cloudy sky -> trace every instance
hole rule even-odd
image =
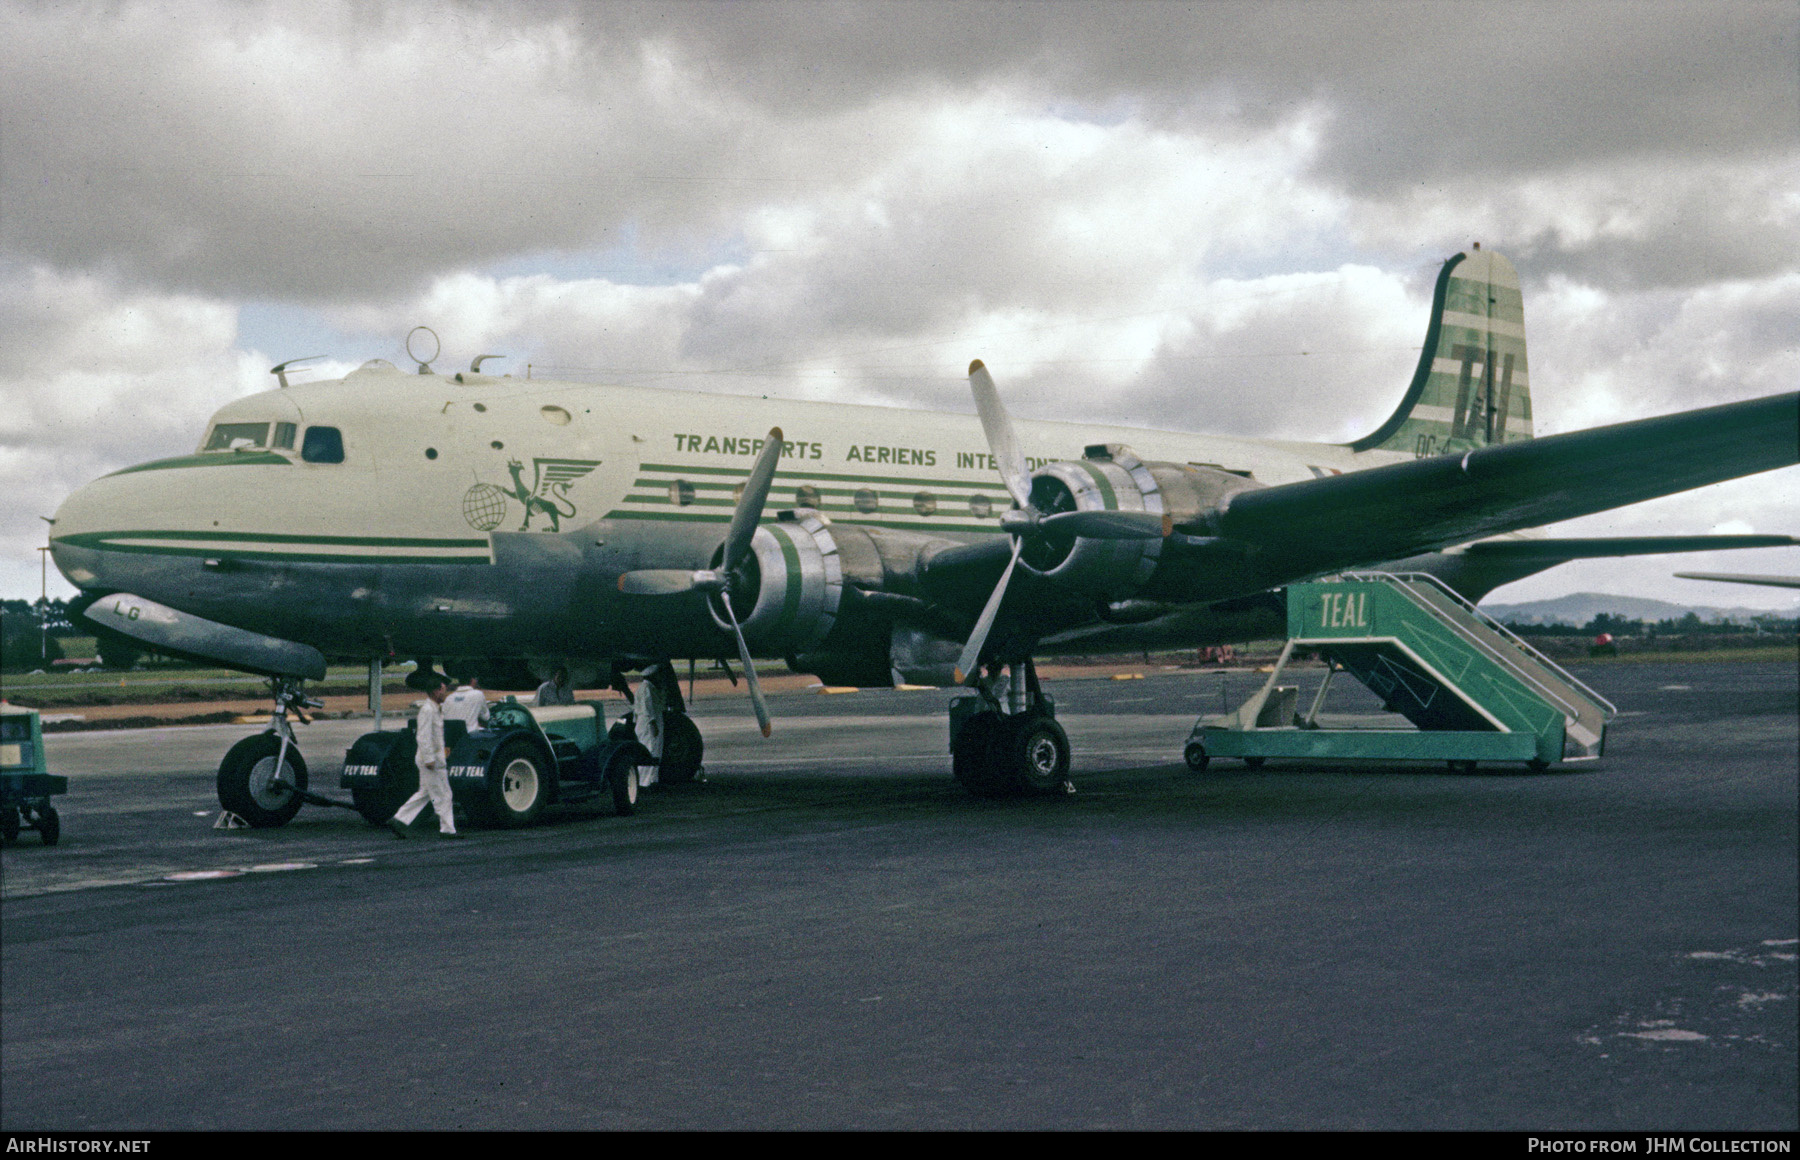
[[[952,3],[242,4],[183,2],[0,4],[0,559],[0,595],[36,596],[44,516],[80,483],[125,464],[191,450],[212,408],[272,384],[273,362],[318,353],[332,376],[374,356],[404,364],[403,335],[422,322],[443,336],[442,370],[489,351],[546,376],[970,411],[962,369],[985,358],[1019,416],[1097,419],[1222,433],[1345,440],[1376,427],[1405,391],[1440,261],[1477,240],[1512,257],[1524,281],[1540,434],[1787,391],[1800,384],[1800,9],[1786,3]],[[1671,580],[1674,569],[1800,573],[1800,549],[1570,565],[1496,592],[1497,603],[1593,589],[1720,605],[1795,606],[1791,593]],[[1564,535],[1800,531],[1800,468],[1561,525]]]

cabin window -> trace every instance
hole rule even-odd
[[[854,496],[854,505],[857,511],[864,513],[872,513],[878,511],[879,505],[877,493],[871,489],[864,488],[857,491]]]
[[[915,494],[912,501],[915,512],[922,516],[930,516],[936,513],[937,507],[936,497],[932,493],[922,491]]]
[[[679,479],[669,483],[669,501],[679,506],[690,506],[695,500],[695,488],[691,482]]]
[[[256,423],[223,423],[216,425],[210,437],[203,448],[204,451],[221,451],[244,447],[265,447],[270,424],[266,422]]]
[[[341,463],[344,459],[343,443],[340,430],[334,427],[322,426],[311,426],[306,430],[302,446],[301,458],[308,463]]]
[[[802,485],[795,489],[795,502],[797,507],[813,508],[818,509],[820,502],[820,493],[818,487],[811,485]]]
[[[288,422],[280,422],[275,424],[274,435],[271,446],[278,449],[293,450],[297,429],[296,424]]]
[[[971,514],[977,518],[986,519],[991,514],[992,506],[991,500],[986,495],[976,494],[970,497],[968,503]]]

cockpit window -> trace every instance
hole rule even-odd
[[[240,447],[262,448],[266,445],[269,428],[269,422],[255,423],[223,423],[216,425],[202,450],[207,451],[231,450]]]
[[[293,450],[297,428],[296,424],[289,422],[279,422],[274,425],[274,434],[271,446],[275,448],[289,450]]]
[[[344,459],[343,443],[340,430],[334,427],[322,426],[307,427],[302,445],[301,457],[304,461],[312,463],[341,463]]]

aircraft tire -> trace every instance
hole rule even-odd
[[[952,746],[952,770],[955,778],[973,797],[996,798],[1006,796],[1011,788],[1002,774],[998,744],[1005,722],[999,713],[985,710],[966,719]]]
[[[1187,743],[1183,754],[1185,762],[1190,771],[1198,773],[1204,771],[1210,763],[1210,757],[1201,743],[1197,741]]]
[[[0,837],[9,842],[17,839],[21,828],[19,813],[15,807],[8,805],[0,808]]]
[[[230,749],[222,760],[217,776],[217,792],[221,807],[241,817],[254,828],[272,828],[284,825],[296,815],[304,801],[296,792],[274,790],[269,784],[276,775],[275,763],[282,743],[272,731],[242,739]],[[304,760],[298,749],[290,743],[281,778],[300,791],[306,791],[308,776]]]
[[[40,810],[37,828],[44,846],[54,846],[58,843],[60,836],[60,819],[56,810],[52,807],[47,806]]]
[[[637,773],[637,759],[628,749],[615,750],[609,761],[603,777],[608,787],[616,816],[630,816],[635,812],[639,793]]]
[[[1061,794],[1068,779],[1071,753],[1066,733],[1056,721],[1048,716],[1025,714],[1003,720],[995,751],[1000,773],[1015,793],[1025,796],[1047,796]]]
[[[552,788],[551,776],[540,751],[528,741],[514,741],[500,747],[489,764],[484,799],[475,813],[482,824],[502,828],[522,828],[536,821],[547,802]]]
[[[701,769],[704,749],[703,738],[698,728],[686,714],[672,711],[664,714],[662,758],[658,768],[657,784],[684,784],[693,782]]]

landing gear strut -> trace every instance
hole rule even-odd
[[[952,767],[956,780],[977,797],[991,798],[1062,795],[1075,792],[1069,779],[1070,747],[1066,734],[1054,718],[1054,701],[1042,691],[1031,660],[1007,665],[1007,679],[1001,691],[997,679],[979,683],[972,694],[953,700],[950,709]]]

